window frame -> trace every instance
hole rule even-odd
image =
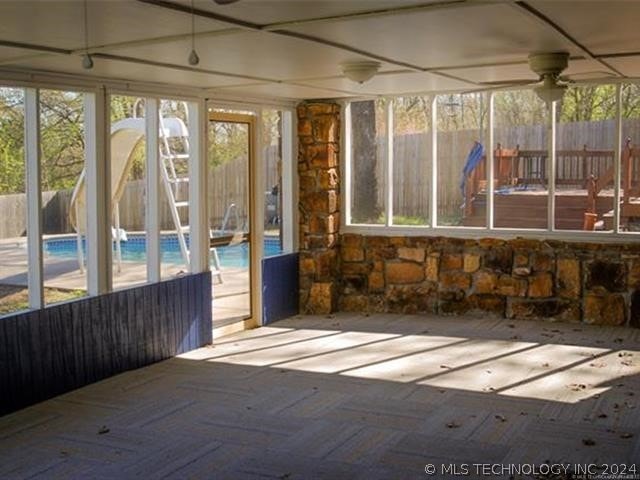
[[[431,186],[428,225],[414,226],[400,226],[392,224],[392,215],[387,215],[386,225],[362,224],[351,223],[351,192],[352,188],[351,175],[352,171],[350,106],[351,102],[383,98],[387,99],[387,107],[392,113],[394,99],[405,95],[378,97],[360,97],[342,101],[342,118],[341,173],[344,180],[344,192],[341,203],[341,232],[369,235],[396,236],[415,236],[465,238],[491,237],[505,240],[521,237],[544,240],[551,239],[600,243],[626,243],[635,239],[640,240],[640,232],[620,231],[620,189],[622,126],[622,110],[621,106],[623,85],[637,83],[631,82],[609,81],[605,83],[586,83],[577,85],[608,85],[615,84],[615,130],[616,140],[614,170],[614,217],[613,231],[596,232],[577,230],[560,230],[555,228],[555,190],[556,134],[557,130],[556,111],[557,102],[553,102],[548,109],[547,124],[549,131],[547,173],[549,179],[548,204],[548,222],[547,229],[494,227],[494,175],[493,148],[487,149],[487,218],[486,227],[454,227],[437,225],[437,159],[437,128],[432,127],[437,124],[437,100],[439,95],[445,95],[450,92],[430,94],[432,103],[430,133],[432,137]],[[393,160],[388,148],[385,153],[385,182],[380,186],[384,191],[384,211],[393,214],[392,182]],[[507,89],[488,91],[488,126],[484,140],[486,145],[494,145],[494,97],[497,92]],[[387,127],[386,133],[388,147],[393,149],[393,119],[391,119],[391,128]],[[520,86],[509,90],[523,90]]]

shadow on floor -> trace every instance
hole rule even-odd
[[[426,478],[425,464],[434,464],[441,479],[444,467],[470,468],[469,478],[480,478],[473,464],[495,464],[507,469],[489,478],[570,478],[519,474],[516,466],[552,463],[572,466],[618,462],[629,466],[640,458],[640,361],[640,339],[637,330],[483,319],[380,315],[370,317],[340,316],[294,318],[216,341],[213,346],[94,384],[0,419],[0,478],[127,478],[306,479],[367,479]]]

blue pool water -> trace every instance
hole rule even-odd
[[[247,242],[233,246],[217,247],[220,262],[223,267],[248,267],[249,249]],[[77,258],[77,241],[75,236],[62,238],[46,239],[43,246],[45,254],[63,258]],[[127,261],[146,262],[146,246],[144,234],[128,234],[128,241],[121,243],[122,259]],[[179,247],[177,235],[173,234],[166,234],[161,236],[161,262],[172,264],[182,264],[183,260]],[[264,256],[269,257],[282,253],[279,238],[267,238],[264,242]],[[83,250],[86,254],[86,246],[83,238]]]

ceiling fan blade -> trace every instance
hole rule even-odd
[[[486,86],[509,86],[528,85],[537,83],[540,80],[534,79],[516,79],[512,80],[492,81],[477,82],[478,84]]]
[[[214,2],[220,5],[225,5],[234,3],[238,1],[239,0],[214,0]]]
[[[601,70],[599,71],[594,71],[580,72],[573,74],[563,75],[559,77],[560,80],[565,81],[570,81],[568,82],[584,79],[598,78],[609,77],[615,77],[616,75],[610,72]]]

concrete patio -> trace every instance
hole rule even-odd
[[[640,389],[640,331],[620,328],[476,318],[398,315],[342,315],[297,317],[216,340],[213,345],[146,368],[121,374],[0,419],[0,478],[176,478],[257,479],[426,478],[425,465],[471,464],[622,463],[629,466],[640,458],[640,420],[637,393]]]

